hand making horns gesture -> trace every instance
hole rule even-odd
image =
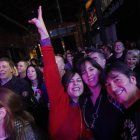
[[[44,39],[49,37],[49,35],[45,26],[42,16],[42,10],[41,6],[39,6],[38,13],[38,18],[34,18],[28,21],[29,23],[34,24],[35,24],[38,29],[39,33],[40,33],[41,39]]]

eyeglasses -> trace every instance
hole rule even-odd
[[[119,48],[123,47],[122,43],[121,45],[116,45],[113,47]]]

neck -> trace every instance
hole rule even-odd
[[[100,93],[101,89],[101,85],[100,84],[95,87],[89,87],[90,91],[92,92],[92,96],[90,96],[91,99],[94,105],[95,105],[97,99]]]
[[[132,70],[137,66],[133,66],[135,67],[129,68]]]
[[[136,102],[140,97],[140,90],[137,88],[135,92],[135,94],[133,94],[132,98],[131,96],[131,100],[123,104],[123,106],[127,109],[128,108]]]
[[[111,53],[107,53],[106,58],[110,58],[108,57],[112,54]]]
[[[2,83],[3,83],[9,79],[12,75],[8,78],[6,79],[1,79]]]
[[[119,53],[115,53],[115,57],[118,58],[120,58],[123,54],[123,52]]]
[[[77,103],[79,99],[79,97],[75,98],[70,98],[74,101],[73,102]]]
[[[22,73],[20,73],[20,78],[22,78],[22,79],[26,77],[26,72]]]
[[[33,81],[32,80],[32,85],[35,87],[39,86],[38,85],[38,80],[37,79]]]
[[[72,61],[70,61],[69,62],[72,66]]]

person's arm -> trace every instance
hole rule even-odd
[[[41,37],[40,43],[42,48],[41,49],[43,54],[44,64],[44,69],[43,73],[46,86],[48,93],[51,106],[51,109],[52,111],[54,107],[56,111],[56,108],[60,105],[64,107],[66,102],[69,101],[68,95],[65,92],[64,94],[64,89],[61,83],[61,78],[59,74],[58,68],[56,63],[54,54],[53,49],[52,45],[51,47],[51,42],[49,36],[49,35],[45,26],[44,22],[42,18],[41,5],[38,10],[38,18],[35,18],[28,22],[34,24],[37,26],[37,27]]]
[[[29,23],[34,24],[35,24],[38,29],[38,31],[41,37],[41,40],[45,39],[49,37],[49,35],[45,26],[42,16],[42,11],[41,6],[39,6],[38,13],[38,18],[33,18],[33,19],[28,21]]]

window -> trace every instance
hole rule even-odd
[[[76,32],[76,26],[75,25],[73,26],[69,26],[68,28],[68,32],[71,33]]]
[[[65,34],[66,34],[66,28],[61,28],[60,30],[59,28],[59,33],[60,35]]]
[[[57,30],[54,30],[50,31],[50,36],[53,37],[58,36]]]

